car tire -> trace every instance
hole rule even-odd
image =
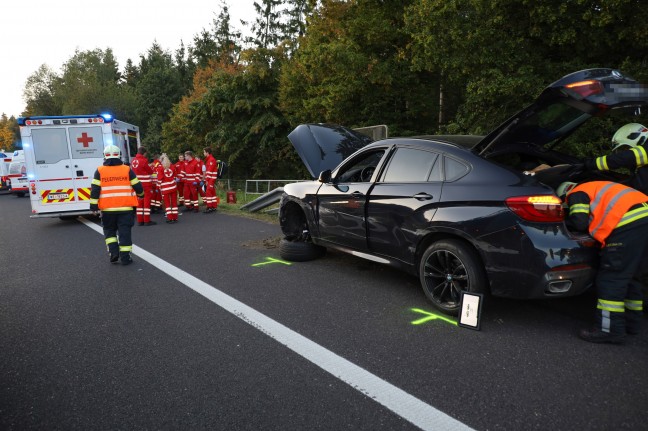
[[[324,256],[326,252],[326,248],[315,244],[309,241],[290,241],[284,238],[280,241],[279,248],[279,252],[282,259],[295,262],[303,262],[313,260]]]
[[[430,245],[422,256],[419,265],[419,277],[424,292],[429,301],[442,312],[451,315],[458,315],[462,291],[474,293],[486,293],[487,280],[481,260],[475,250],[461,240],[448,239],[438,241]]]

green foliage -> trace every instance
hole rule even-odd
[[[121,74],[110,48],[76,52],[57,74],[44,65],[30,76],[24,91],[28,115],[80,114],[106,111],[141,127],[143,141],[152,153],[164,151],[175,158],[178,152],[191,149],[200,155],[204,146],[212,145],[216,156],[229,162],[231,178],[300,178],[309,176],[286,137],[293,127],[303,122],[333,122],[352,127],[388,124],[391,136],[436,133],[486,133],[524,106],[532,102],[545,86],[568,73],[591,67],[615,67],[643,82],[648,82],[648,9],[642,0],[430,0],[258,0],[250,38],[245,39],[231,25],[227,4],[222,0],[211,28],[197,33],[190,45],[171,53],[154,43],[136,65],[129,59]],[[626,121],[648,122],[645,115],[637,117],[596,118],[559,145],[560,149],[585,157],[608,152],[610,135]]]
[[[12,116],[8,117],[4,112],[0,117],[0,150],[9,152],[20,148],[20,136],[19,127],[16,118]]]

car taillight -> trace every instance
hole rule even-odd
[[[537,196],[524,196],[507,198],[505,202],[511,210],[524,220],[536,222],[560,222],[564,220],[564,212],[562,206],[562,202],[558,197],[549,195],[541,195]]]
[[[584,98],[588,97],[592,95],[603,94],[604,90],[602,83],[598,81],[594,80],[588,80],[586,81],[581,81],[566,85],[565,88],[570,89]]]

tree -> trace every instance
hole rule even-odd
[[[26,103],[26,107],[24,115],[61,115],[62,109],[55,99],[55,87],[58,77],[47,65],[43,64],[32,74],[28,78],[23,93],[23,97]]]
[[[142,142],[148,149],[150,154],[158,153],[162,146],[162,124],[168,120],[173,105],[179,101],[183,94],[183,87],[180,75],[171,55],[168,51],[163,50],[155,41],[144,57],[140,57],[139,72],[135,92],[137,103],[137,123],[141,128]]]
[[[20,140],[19,127],[16,118],[12,116],[8,117],[4,112],[0,117],[0,150],[7,151],[12,151],[20,148]]]

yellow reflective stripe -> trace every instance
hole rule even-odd
[[[98,204],[98,199],[91,199],[89,200],[90,204]]]
[[[597,167],[599,170],[603,170],[605,171],[609,170],[607,163],[607,156],[602,156],[598,158],[597,157],[596,162]]]
[[[105,239],[105,242],[106,244],[117,243],[117,241],[118,241],[116,237],[109,237]]]
[[[608,311],[613,312],[623,312],[625,311],[624,306],[624,302],[618,301],[611,301],[600,299],[598,299],[598,303],[597,308],[599,309]]]
[[[132,246],[120,246],[119,249],[120,252],[128,252],[132,251]]]
[[[140,183],[139,179],[136,177],[130,181],[130,184],[133,185]]]
[[[588,204],[575,204],[570,206],[570,215],[578,213],[582,213],[589,214],[590,210],[590,205]]]
[[[620,227],[628,224],[645,217],[648,217],[648,206],[645,205],[640,208],[633,210],[629,211],[622,217],[620,221],[615,227]]]
[[[641,300],[625,300],[625,308],[629,310],[636,311],[642,311],[643,309],[643,301]]]
[[[634,152],[637,166],[638,167],[648,164],[648,155],[643,147],[635,147],[630,150]]]
[[[104,198],[121,197],[127,197],[134,196],[134,193],[132,192],[123,192],[121,193],[101,193],[100,198]]]
[[[110,208],[102,209],[103,212],[123,211],[132,211],[133,209],[134,208],[130,206],[128,207],[122,207]]]
[[[125,186],[122,185],[118,186],[108,186],[102,187],[102,193],[103,191],[122,190],[129,190],[133,189],[129,186]]]
[[[101,183],[99,179],[93,179],[91,182],[91,184],[99,186],[101,185]]]

